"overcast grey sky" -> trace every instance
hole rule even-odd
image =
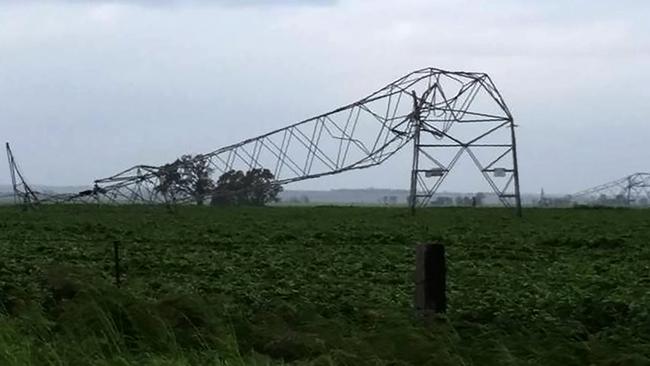
[[[0,139],[12,142],[18,159],[30,181],[50,185],[86,184],[137,164],[163,164],[184,153],[206,152],[352,102],[414,69],[430,66],[446,69],[488,72],[500,89],[518,124],[522,191],[572,192],[638,171],[650,171],[650,22],[650,1],[608,1],[582,0],[551,1],[469,0],[243,1],[164,1],[0,0]],[[408,188],[409,153],[405,153],[386,165],[366,171],[300,183],[289,188],[319,189],[365,187]],[[479,174],[462,166],[444,190],[488,190]],[[0,167],[0,184],[9,182],[5,161]]]

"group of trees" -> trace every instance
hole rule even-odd
[[[256,168],[244,172],[240,170],[231,170],[223,173],[216,182],[210,177],[215,170],[209,165],[209,160],[200,155],[195,156],[185,155],[173,162],[162,167],[158,172],[159,185],[155,189],[164,196],[167,201],[173,202],[182,197],[191,197],[197,205],[203,205],[209,197],[211,205],[250,205],[261,206],[267,203],[278,201],[278,195],[282,190],[282,186],[275,182],[275,177],[268,169]]]
[[[385,205],[396,205],[398,201],[398,200],[397,196],[393,195],[389,196],[383,196],[381,200],[381,202]]]
[[[474,207],[483,206],[486,196],[483,192],[479,192],[472,196],[457,196],[453,198],[448,196],[440,196],[430,203],[431,206],[457,206]]]
[[[269,202],[274,202],[278,201],[278,195],[282,190],[282,186],[278,184],[274,181],[274,175],[267,169],[256,168],[245,172],[238,170],[231,170],[221,175],[217,181],[215,189],[213,190],[211,204],[214,205],[249,205],[262,206]]]

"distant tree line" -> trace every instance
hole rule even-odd
[[[210,198],[210,204],[214,206],[227,205],[241,205],[262,206],[271,202],[277,202],[279,193],[283,190],[282,186],[275,181],[275,177],[268,169],[260,168],[254,168],[245,172],[240,170],[231,170],[224,173],[215,181],[210,177],[215,170],[209,165],[208,159],[203,159],[202,155],[184,155],[172,163],[164,165],[158,172],[158,186],[154,189],[159,193],[169,202],[175,202],[181,197],[191,197],[197,205],[204,205],[206,200]]]
[[[379,201],[385,205],[396,205],[398,201],[398,200],[397,196],[393,195],[389,195],[391,196],[383,196],[381,200]]]
[[[433,200],[430,203],[431,206],[442,207],[456,206],[463,207],[475,207],[484,206],[485,194],[481,192],[475,194],[470,196],[455,196],[454,198],[447,196],[438,196]]]
[[[291,197],[285,201],[287,202],[295,204],[309,204],[310,202],[310,200],[308,196],[306,195],[302,195],[298,196],[295,196]]]

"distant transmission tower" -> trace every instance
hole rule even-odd
[[[572,196],[574,201],[585,203],[608,205],[609,206],[620,206],[647,205],[650,200],[650,173],[635,173],[628,176],[588,189],[576,193]]]

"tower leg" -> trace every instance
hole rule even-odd
[[[39,200],[36,194],[26,182],[17,164],[9,143],[6,143],[6,147],[8,159],[14,194],[14,203],[18,205],[18,198],[20,195],[26,207],[34,204],[38,204]]]
[[[520,189],[519,174],[517,152],[517,148],[514,121],[510,120],[511,140],[512,146],[513,168],[514,182],[515,196],[516,212],[518,217],[522,217],[522,209]]]
[[[417,203],[417,192],[418,184],[417,180],[418,178],[420,147],[420,136],[421,126],[419,105],[416,93],[412,92],[413,100],[413,104],[414,108],[413,113],[414,132],[413,143],[413,154],[410,189],[409,200],[410,210],[412,215],[415,215],[415,211]]]
[[[11,149],[9,144],[7,141],[6,146],[6,151],[12,183],[12,187],[14,199],[14,204],[18,204],[17,189],[16,175],[15,168],[15,163]]]
[[[628,207],[632,206],[631,205],[632,178],[631,175],[628,179],[626,193],[626,202]]]

